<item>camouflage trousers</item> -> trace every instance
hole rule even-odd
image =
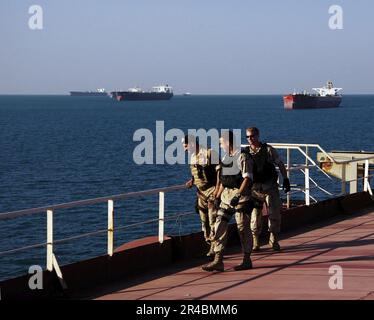
[[[242,248],[242,252],[250,254],[252,250],[252,236],[250,228],[250,220],[249,215],[250,213],[247,209],[247,197],[243,197],[244,202],[242,200],[234,210],[229,204],[228,204],[238,191],[237,189],[225,189],[222,194],[221,199],[221,203],[220,208],[217,213],[217,217],[215,227],[215,244],[214,249],[215,253],[223,253],[225,249],[227,244],[228,232],[228,225],[232,216],[234,214],[236,222]]]
[[[202,230],[204,235],[204,238],[207,243],[210,243],[214,237],[214,228],[217,216],[217,210],[214,209],[214,198],[213,194],[216,188],[213,186],[204,191],[198,189],[197,196],[197,202],[198,210],[200,218]]]
[[[256,193],[261,194],[266,205],[268,210],[268,228],[269,232],[276,234],[280,234],[281,224],[281,202],[278,188],[277,184],[268,185],[258,184],[254,184],[252,193]],[[261,232],[262,228],[262,208],[253,208],[251,215],[251,230],[254,236],[258,236]]]

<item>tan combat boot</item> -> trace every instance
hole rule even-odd
[[[274,251],[278,251],[278,253],[281,249],[278,241],[278,236],[274,233],[270,233],[269,244],[272,248]]]
[[[253,235],[253,245],[252,250],[253,252],[257,252],[260,251],[260,248],[258,235]]]
[[[214,261],[213,261],[210,263],[203,266],[202,269],[205,271],[210,271],[208,272],[217,271],[223,272],[224,270],[223,257],[222,253],[216,253],[215,256]]]
[[[245,253],[243,257],[243,260],[241,264],[234,267],[235,272],[236,271],[252,269],[253,268],[251,258],[250,260],[250,255],[249,253]]]

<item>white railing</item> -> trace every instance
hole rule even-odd
[[[158,222],[159,236],[159,242],[163,243],[165,235],[164,224],[165,220],[165,193],[176,191],[186,190],[186,185],[177,185],[169,187],[153,189],[136,192],[132,192],[110,196],[71,202],[43,207],[8,212],[0,214],[0,220],[7,220],[25,216],[44,213],[47,217],[47,241],[45,242],[0,252],[0,256],[25,250],[46,246],[46,269],[49,271],[55,271],[64,287],[66,286],[63,280],[57,259],[54,253],[54,245],[60,243],[100,234],[107,233],[107,254],[112,257],[114,250],[114,231],[122,230],[141,225]],[[57,210],[68,209],[81,206],[85,206],[107,202],[108,210],[108,222],[107,229],[86,233],[59,240],[54,240],[54,234],[53,225],[54,215]],[[153,195],[159,193],[159,215],[158,219],[151,219],[141,222],[115,228],[114,225],[114,201],[127,199],[142,196]],[[168,216],[168,219],[178,218],[193,214],[193,212],[188,212]]]
[[[152,189],[143,191],[133,192],[91,199],[89,199],[54,205],[15,211],[0,214],[0,221],[31,215],[44,213],[47,217],[47,241],[45,242],[0,252],[0,256],[25,250],[46,246],[46,267],[49,272],[55,270],[64,286],[61,272],[54,251],[54,245],[65,242],[99,234],[107,233],[107,254],[112,257],[114,250],[114,241],[115,231],[126,229],[150,223],[158,222],[158,238],[160,243],[164,242],[165,232],[165,194],[170,192],[186,190],[186,185],[176,185],[171,187]],[[311,148],[316,148],[323,152],[333,161],[340,164],[347,164],[359,161],[365,161],[364,180],[364,191],[373,196],[370,185],[369,164],[369,160],[374,159],[374,156],[363,159],[356,159],[345,161],[337,161],[323,150],[319,145],[305,144],[284,144],[272,143],[271,145],[278,149],[285,149],[287,154],[286,165],[289,178],[293,172],[301,172],[304,176],[304,188],[292,187],[292,191],[287,194],[287,205],[290,206],[291,199],[291,195],[301,192],[305,194],[305,204],[309,205],[311,200],[318,202],[311,194],[310,190],[317,189],[330,196],[336,196],[319,185],[310,175],[310,170],[315,169],[320,173],[331,179],[314,161],[309,154]],[[81,234],[67,238],[56,240],[54,238],[53,223],[55,213],[59,210],[91,205],[99,203],[107,203],[107,228],[105,229]],[[159,194],[159,209],[158,218],[148,220],[130,225],[114,227],[114,202],[117,201],[142,196],[153,195]],[[305,159],[305,164],[291,164],[291,150],[297,150]],[[192,212],[187,212],[168,216],[168,219],[179,218],[185,216],[195,214]],[[342,185],[342,192],[346,190]],[[345,184],[352,181],[344,181]]]
[[[369,157],[344,160],[338,160],[328,153],[318,144],[294,144],[272,143],[268,143],[276,149],[281,149],[286,150],[286,166],[289,179],[293,171],[300,171],[304,176],[304,188],[296,190],[287,194],[287,207],[289,207],[291,202],[291,195],[302,191],[305,195],[305,204],[310,205],[310,199],[316,200],[311,196],[310,191],[313,189],[318,189],[329,196],[337,196],[346,194],[346,184],[350,182],[350,193],[358,192],[356,186],[359,180],[364,180],[364,191],[369,193],[373,198],[373,193],[370,184],[371,175],[369,175],[369,168],[370,164],[369,161],[374,159],[374,155]],[[315,182],[311,177],[310,174],[311,169],[315,169],[329,179],[333,180],[326,172],[322,170],[310,156],[310,152],[313,148],[318,150],[324,154],[329,159],[336,164],[342,165],[343,176],[341,180],[341,193],[337,194],[328,191]],[[347,180],[345,176],[347,165],[356,164],[365,160],[364,171],[364,176],[361,178],[357,178],[357,169],[355,179]],[[291,151],[294,150],[299,152],[305,159],[305,164],[295,165],[291,165]],[[309,186],[312,181],[313,187]]]

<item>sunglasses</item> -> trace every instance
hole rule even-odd
[[[258,136],[255,134],[253,135],[248,135],[245,137],[249,138],[252,138]]]

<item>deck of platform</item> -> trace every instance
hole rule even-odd
[[[374,210],[350,216],[344,220],[336,218],[325,222],[316,228],[307,228],[299,229],[291,234],[285,234],[281,242],[283,252],[273,253],[268,246],[264,246],[261,252],[252,255],[254,268],[250,270],[235,272],[232,267],[241,262],[240,248],[230,248],[225,257],[225,271],[221,273],[210,273],[203,271],[201,267],[205,260],[198,260],[173,265],[166,269],[132,279],[126,282],[118,283],[102,288],[89,297],[98,299],[155,300],[170,300],[213,299],[219,300],[244,299],[369,299],[374,300]],[[329,286],[329,279],[334,274],[329,274],[329,268],[335,265],[341,266],[343,273],[343,289],[332,290]]]

